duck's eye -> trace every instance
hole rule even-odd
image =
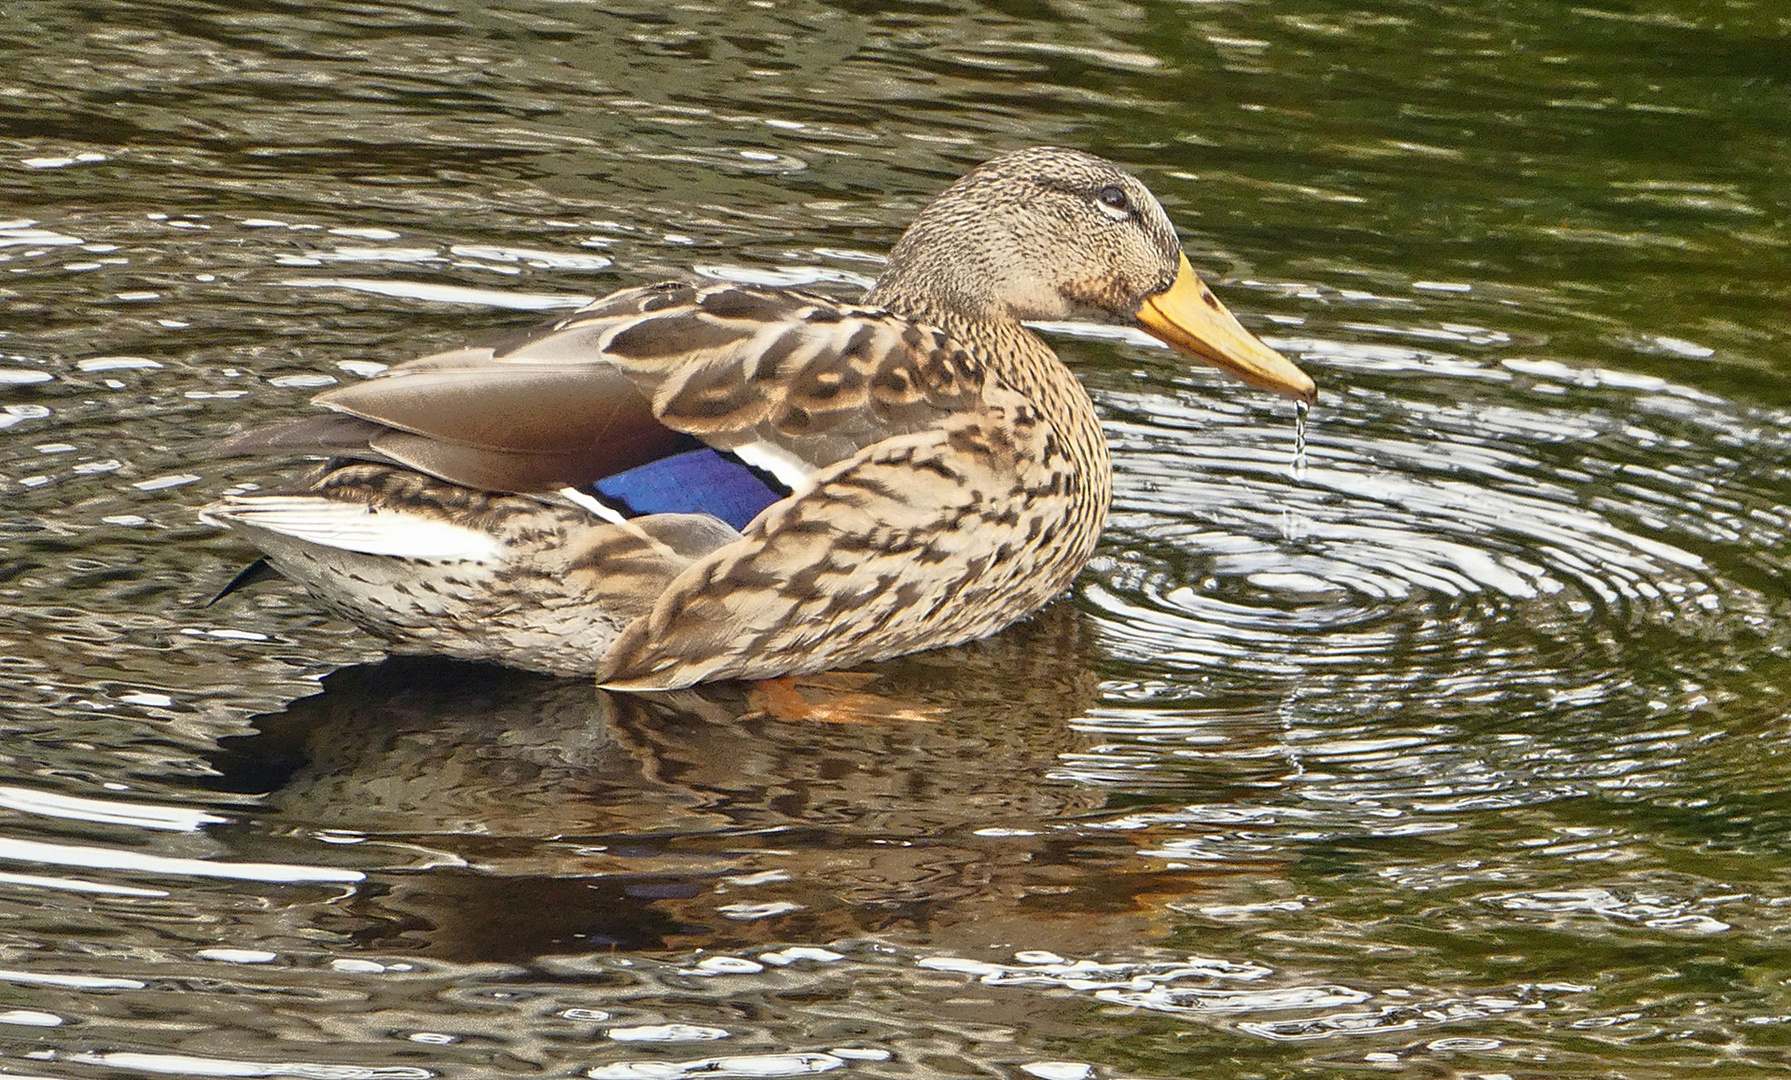
[[[1097,203],[1104,211],[1117,218],[1130,217],[1132,210],[1130,199],[1124,190],[1116,185],[1109,185],[1100,189],[1096,194]]]

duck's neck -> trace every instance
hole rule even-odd
[[[1007,334],[1010,329],[1025,332],[1023,327],[1003,311],[985,311],[966,310],[957,300],[927,292],[913,292],[897,287],[887,287],[881,278],[865,295],[863,303],[887,311],[912,321],[952,331],[960,331],[975,327],[983,337],[991,333]]]
[[[866,294],[865,303],[921,321],[940,326],[973,323],[994,324],[1017,323],[1006,306],[973,285],[982,274],[952,273],[942,267],[937,273],[922,264],[892,264]]]
[[[1021,319],[1059,317],[1065,302],[1030,262],[1013,254],[1038,240],[1019,236],[1005,214],[974,206],[970,201],[940,197],[914,220],[891,251],[885,269],[866,297],[870,303],[908,314],[935,317],[948,311],[970,321],[1017,323]]]

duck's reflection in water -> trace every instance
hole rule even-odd
[[[333,913],[331,929],[374,949],[461,960],[506,961],[601,949],[675,949],[773,941],[827,941],[889,931],[938,944],[1040,940],[1034,921],[1085,922],[1094,937],[1113,933],[1112,919],[1148,918],[1147,896],[1167,887],[1138,864],[1136,839],[1073,827],[1107,798],[1099,789],[1049,779],[1063,754],[1088,748],[1069,723],[1096,703],[1099,687],[1079,613],[1061,603],[1023,626],[989,641],[885,664],[852,691],[808,691],[818,705],[845,703],[854,723],[770,716],[753,688],[727,685],[642,697],[606,693],[589,684],[448,663],[398,660],[332,674],[321,693],[254,720],[255,734],[226,740],[214,758],[221,787],[262,793],[277,821],[254,835],[302,832],[352,839],[369,881]]]

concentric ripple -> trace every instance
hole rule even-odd
[[[1710,646],[1782,648],[1788,580],[1785,547],[1791,417],[1743,407],[1664,380],[1520,357],[1483,365],[1422,351],[1283,340],[1333,390],[1312,417],[1307,462],[1292,468],[1293,424],[1271,402],[1245,402],[1202,385],[1174,395],[1106,393],[1119,473],[1112,552],[1083,585],[1113,651],[1126,659],[1211,680],[1231,673],[1299,675],[1302,700],[1384,697],[1394,683],[1403,707],[1528,693],[1540,708],[1627,696],[1641,710],[1725,660]]]

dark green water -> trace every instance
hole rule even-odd
[[[0,7],[0,1074],[51,1077],[947,1076],[1126,1077],[1754,1077],[1791,1071],[1791,33],[1785,6],[1762,2],[875,4],[25,3]],[[234,427],[292,416],[317,389],[611,289],[672,276],[753,276],[852,290],[920,204],[969,165],[1002,150],[1049,141],[1114,156],[1156,189],[1228,304],[1320,380],[1307,467],[1293,474],[1291,410],[1151,348],[1071,329],[1053,338],[1102,406],[1120,470],[1114,527],[1073,595],[1000,639],[875,669],[890,721],[846,727],[766,720],[731,690],[634,701],[576,683],[379,660],[370,642],[278,585],[202,608],[246,553],[194,519],[219,492],[273,477],[206,449]]]

